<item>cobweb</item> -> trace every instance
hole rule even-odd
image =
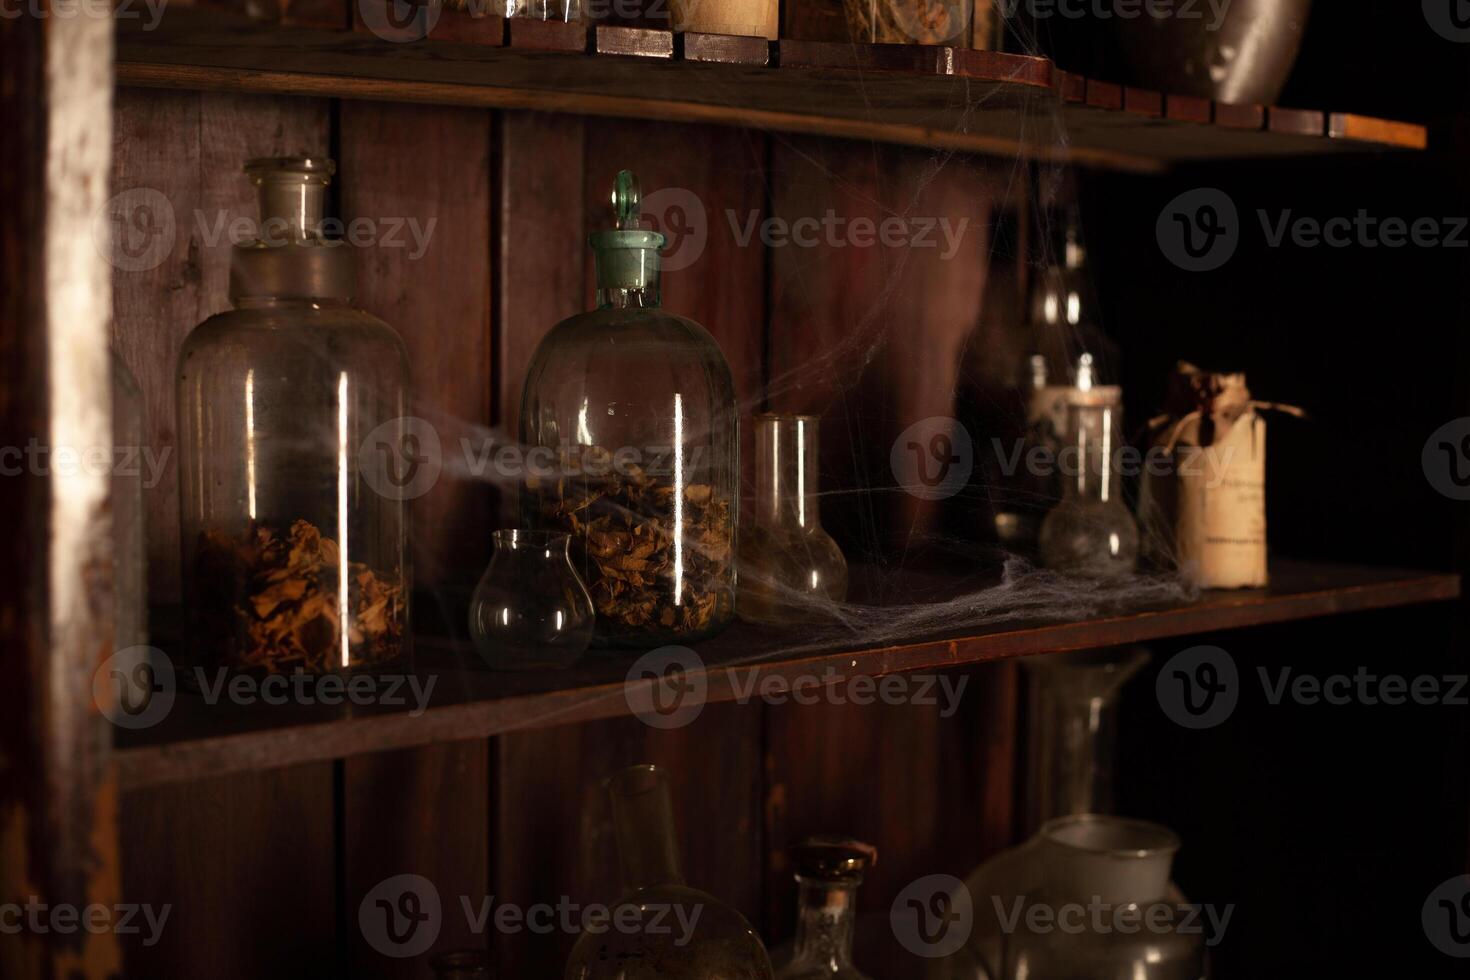
[[[894,336],[905,328],[917,257],[914,249],[884,248],[881,278],[869,303],[824,346],[779,369],[767,361],[762,391],[737,406],[743,427],[758,413],[791,404],[821,418],[822,461],[818,477],[823,518],[848,560],[852,582],[847,596],[837,601],[742,563],[740,587],[766,589],[784,601],[795,625],[776,650],[765,644],[751,658],[829,647],[847,638],[871,647],[898,644],[924,637],[966,635],[998,624],[1063,622],[1188,601],[1198,592],[1173,566],[1171,545],[1155,520],[1139,520],[1144,559],[1133,574],[1113,579],[1083,578],[1044,568],[1032,542],[1004,541],[997,530],[997,510],[1017,508],[1039,522],[1060,493],[1059,484],[1043,487],[997,470],[996,458],[1032,444],[1038,423],[1026,405],[1027,365],[1034,354],[1048,358],[1051,384],[1072,384],[1069,372],[1084,352],[1095,358],[1101,383],[1119,384],[1120,355],[1101,318],[1085,263],[1086,242],[1064,121],[1055,93],[1037,91],[1014,116],[1021,150],[1011,157],[978,157],[947,151],[907,151],[910,166],[889,181],[878,158],[893,151],[874,148],[879,194],[853,186],[848,174],[827,167],[811,141],[771,134],[786,156],[813,170],[813,183],[830,183],[880,215],[911,222],[934,205],[927,192],[953,168],[980,168],[991,191],[983,254],[973,268],[948,267],[942,275],[972,279],[978,299],[972,321],[939,326],[962,339],[946,391],[926,393],[922,413],[889,398],[881,383],[881,369],[897,360],[946,356],[930,348],[908,351]],[[949,427],[950,446],[964,436],[972,455],[970,475],[942,499],[891,462],[898,434],[928,420],[927,437]],[[999,95],[966,88],[957,125],[963,129]],[[443,420],[460,437],[514,446],[514,434]],[[1035,308],[1046,280],[1064,275],[1043,335]],[[751,468],[747,463],[741,503],[742,521],[753,516]],[[505,501],[521,490],[513,479],[491,474]],[[805,541],[787,540],[788,564],[800,565]],[[1136,510],[1137,486],[1124,479],[1117,488]],[[1128,441],[1142,450],[1147,438],[1139,425]],[[773,211],[775,191],[767,175],[766,212]],[[484,473],[457,472],[460,479],[488,479]],[[800,290],[799,276],[786,285]]]

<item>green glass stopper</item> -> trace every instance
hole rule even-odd
[[[620,230],[631,230],[639,228],[640,216],[640,189],[636,175],[632,171],[624,169],[617,174],[612,195],[612,203],[616,221],[615,227]]]

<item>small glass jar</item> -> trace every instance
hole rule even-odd
[[[612,775],[606,782],[626,890],[608,916],[618,927],[602,931],[583,931],[574,945],[564,976],[570,980],[773,980],[768,956],[757,934],[739,912],[711,895],[686,886],[679,868],[668,779],[664,770],[645,763]]]
[[[613,194],[618,228],[590,236],[597,269],[598,309],[563,320],[540,343],[528,368],[520,416],[521,442],[526,448],[527,479],[520,498],[523,525],[573,535],[573,558],[597,610],[595,645],[642,647],[694,641],[721,632],[734,616],[736,572],[735,549],[738,468],[738,417],[731,372],[716,342],[697,322],[660,310],[659,259],[664,236],[639,228],[639,191],[632,173],[622,171]]]
[[[493,535],[495,551],[473,594],[469,614],[470,636],[482,660],[493,669],[527,669],[570,666],[587,648],[592,636],[595,616],[590,597],[571,563],[569,535],[525,530],[498,530]]]
[[[761,414],[754,418],[757,492],[753,516],[742,523],[740,534],[741,577],[737,612],[747,621],[777,625],[804,622],[846,599],[849,568],[840,548],[820,524],[818,484],[818,418],[806,415]]]
[[[875,848],[858,842],[832,838],[813,838],[791,849],[799,889],[797,931],[787,960],[776,968],[777,980],[818,980],[829,977],[844,980],[868,980],[854,965],[852,959],[857,890],[876,855]]]
[[[1136,565],[1140,536],[1133,516],[1122,500],[1113,463],[1120,441],[1121,419],[1121,389],[1109,386],[1094,386],[1092,357],[1084,353],[1079,360],[1076,387],[1067,392],[1067,420],[1065,446],[1057,461],[1064,483],[1064,497],[1042,522],[1039,547],[1043,564],[1057,571],[1088,578],[1113,579],[1131,575]]]
[[[229,293],[236,309],[211,317],[189,334],[179,355],[177,377],[183,570],[190,659],[196,667],[266,673],[328,673],[383,667],[408,653],[410,572],[406,548],[407,504],[391,454],[403,447],[409,405],[405,345],[388,325],[352,305],[354,274],[350,245],[325,240],[320,233],[325,189],[336,167],[322,158],[252,159],[244,169],[260,192],[261,238],[233,248]]]

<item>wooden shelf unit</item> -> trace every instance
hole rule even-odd
[[[500,733],[631,715],[624,684],[638,653],[593,650],[570,670],[503,673],[483,669],[467,641],[420,638],[415,667],[421,685],[436,677],[430,708],[413,718],[406,707],[363,709],[209,704],[199,695],[179,691],[170,715],[160,724],[142,732],[118,732],[115,760],[125,788],[344,757],[370,752],[492,736]],[[1008,658],[1150,641],[1206,632],[1453,599],[1461,593],[1457,575],[1294,562],[1277,562],[1268,589],[1205,593],[1191,602],[1169,607],[1123,610],[1072,622],[1012,623],[916,638],[898,645],[865,644],[862,638],[836,628],[792,634],[739,623],[699,648],[707,704],[733,700],[761,677],[787,682],[819,675],[841,678],[952,668]],[[937,601],[945,597],[933,576],[907,576],[914,584],[898,600]]]
[[[693,123],[712,123],[982,153],[1065,158],[1086,165],[1149,173],[1186,161],[1423,149],[1428,141],[1424,127],[1337,112],[1226,105],[1105,83],[1060,71],[1044,58],[936,46],[777,41],[610,26],[516,21],[468,32],[445,10],[433,33],[423,40],[394,43],[359,26],[356,31],[287,27],[233,19],[222,13],[173,9],[153,30],[119,21],[117,81],[122,85],[317,96],[548,111]]]

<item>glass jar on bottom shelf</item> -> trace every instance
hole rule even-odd
[[[617,773],[607,780],[625,890],[610,912],[612,922],[631,924],[602,932],[583,931],[574,945],[564,976],[570,980],[773,980],[766,949],[743,916],[725,903],[685,884],[678,863],[669,784],[664,770],[645,763]],[[688,932],[666,926],[669,920],[689,922]]]
[[[472,596],[469,615],[470,636],[483,662],[493,669],[564,668],[578,659],[590,644],[595,616],[590,597],[571,563],[568,535],[524,530],[498,530],[493,535],[495,551]]]
[[[1198,980],[1205,976],[1204,942],[1199,932],[1182,930],[1181,904],[1172,893],[1169,873],[1180,841],[1168,828],[1142,821],[1080,814],[1048,822],[1038,834],[1035,854],[1040,870],[1040,887],[1026,893],[1025,904],[1050,909],[1102,909],[1102,915],[1088,917],[1082,929],[1031,928],[1025,912],[1018,921],[1023,924],[1006,938],[1002,978],[1051,978],[1055,980]]]
[[[939,961],[935,977],[1010,980],[1045,977],[1049,980],[1198,980],[1207,975],[1203,935],[1182,929],[1177,912],[1187,901],[1170,880],[1171,863],[1180,845],[1176,834],[1161,825],[1117,816],[1081,814],[1048,821],[1026,842],[995,855],[968,876],[963,886],[974,899],[974,922],[963,954]],[[1029,926],[1029,922],[1056,924],[1075,907],[1082,917],[1080,926],[1069,931]],[[1113,920],[1153,924],[1127,932],[1109,927]],[[1090,906],[1102,908],[1104,928],[1099,929]],[[1043,915],[1033,911],[1037,905],[1047,910]]]

